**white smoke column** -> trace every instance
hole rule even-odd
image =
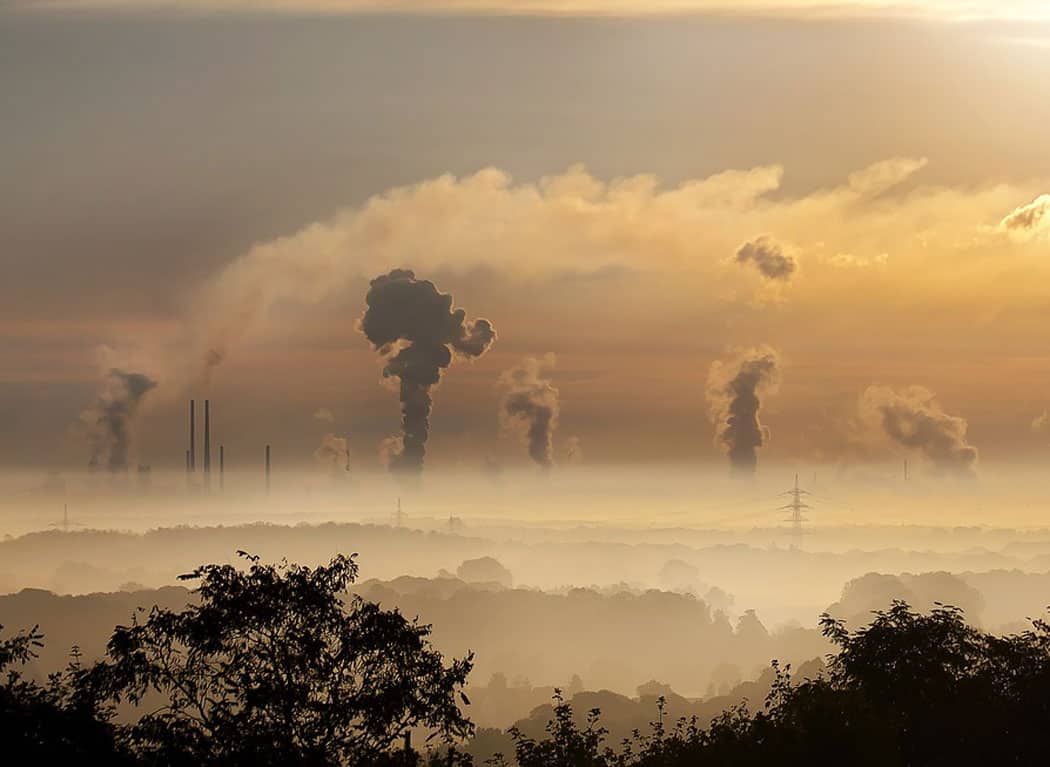
[[[349,449],[347,440],[332,433],[326,433],[322,439],[320,446],[314,451],[313,456],[317,463],[334,474],[349,471]]]
[[[95,468],[105,465],[112,472],[126,471],[129,467],[129,459],[133,451],[134,422],[144,396],[157,386],[156,382],[144,374],[112,368],[107,375],[102,390],[93,406],[81,414],[80,421],[86,431],[93,452],[88,466]]]
[[[897,390],[886,386],[870,386],[861,396],[859,406],[861,421],[870,430],[888,439],[892,444],[920,454],[929,460],[937,471],[963,477],[974,477],[979,451],[967,441],[968,424],[965,419],[945,412],[932,391],[920,386],[912,386]]]
[[[572,465],[578,465],[583,463],[584,455],[580,438],[574,435],[567,438],[565,445],[566,462]]]
[[[780,376],[779,354],[772,348],[764,346],[743,351],[727,362],[715,361],[710,368],[706,393],[710,415],[716,423],[715,443],[727,453],[734,474],[753,475],[757,467],[757,450],[769,441],[769,431],[760,421],[761,397],[775,393],[779,386]]]
[[[547,469],[553,466],[553,435],[558,423],[559,409],[558,392],[549,378],[544,377],[544,369],[554,367],[555,359],[554,354],[548,354],[540,359],[527,357],[517,366],[504,372],[500,377],[500,384],[507,388],[500,409],[501,421],[505,428],[521,432],[531,458],[540,468]]]

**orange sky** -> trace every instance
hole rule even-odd
[[[15,105],[0,151],[18,182],[0,193],[8,217],[0,245],[9,278],[0,291],[0,416],[3,462],[79,464],[85,451],[69,430],[111,366],[145,371],[160,382],[140,418],[139,451],[158,465],[181,461],[183,399],[206,392],[198,377],[204,349],[221,346],[228,354],[208,390],[244,448],[277,432],[305,462],[327,426],[310,417],[319,406],[331,409],[362,462],[374,462],[378,442],[397,428],[397,395],[379,384],[380,359],[355,329],[369,278],[396,266],[411,267],[499,330],[495,349],[476,363],[453,364],[437,394],[430,453],[434,464],[524,459],[521,446],[498,426],[498,375],[528,355],[556,354],[552,377],[562,396],[558,451],[574,435],[594,461],[721,461],[703,397],[709,366],[740,348],[769,344],[782,355],[782,384],[761,411],[771,436],[761,455],[778,460],[850,461],[892,456],[899,447],[865,431],[858,404],[868,386],[927,387],[947,416],[964,419],[983,460],[1030,460],[1050,448],[1050,436],[1031,424],[1049,405],[1050,361],[1043,338],[1050,293],[1050,161],[1044,138],[1050,107],[1033,75],[1050,65],[1046,27],[857,19],[834,21],[699,17],[680,23],[646,19],[597,20],[499,19],[216,17],[170,18],[59,12],[0,16],[1,85]],[[762,236],[795,266],[788,279],[769,279],[754,262],[734,259],[741,246]]]

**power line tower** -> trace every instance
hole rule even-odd
[[[403,521],[404,517],[402,509],[400,496],[397,499],[397,506],[395,518],[395,526],[400,529],[403,525]]]
[[[790,502],[777,510],[789,511],[788,520],[791,524],[792,543],[791,548],[797,550],[801,548],[801,542],[803,534],[803,523],[809,520],[803,516],[804,511],[811,509],[810,505],[803,501],[803,497],[811,495],[811,493],[799,487],[797,472],[793,488],[781,494],[790,497]]]

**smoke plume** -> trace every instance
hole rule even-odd
[[[744,351],[728,362],[716,361],[710,366],[706,394],[711,417],[717,423],[715,443],[726,451],[733,472],[743,475],[753,474],[757,466],[757,449],[769,441],[769,431],[760,421],[761,397],[774,393],[779,386],[780,366],[778,353],[767,346]]]
[[[335,417],[333,413],[330,409],[324,407],[320,407],[313,414],[313,419],[330,423],[334,423]]]
[[[967,442],[967,424],[966,419],[946,414],[932,392],[920,386],[913,386],[898,390],[883,386],[871,386],[862,394],[859,405],[862,422],[886,437],[895,445],[918,452],[929,460],[938,471],[963,476],[973,476],[978,458],[978,449]]]
[[[455,354],[468,358],[477,358],[486,352],[496,340],[496,333],[489,320],[479,319],[467,322],[464,309],[453,309],[453,296],[439,292],[431,281],[417,280],[411,270],[395,269],[372,280],[366,298],[367,308],[360,322],[360,329],[375,348],[386,357],[383,376],[399,378],[402,419],[402,431],[399,437],[386,443],[390,470],[416,474],[422,472],[432,404],[431,389],[440,381],[441,371],[449,366]]]
[[[739,264],[753,263],[756,269],[768,280],[789,281],[797,268],[797,262],[791,255],[787,254],[782,246],[771,237],[763,235],[742,245],[737,251],[735,258]]]
[[[567,463],[574,465],[578,465],[583,462],[584,456],[580,438],[577,436],[569,436],[565,444],[566,459]]]
[[[89,465],[92,469],[104,466],[113,472],[126,471],[129,466],[133,436],[133,424],[140,405],[145,395],[157,386],[155,381],[143,374],[113,368],[108,373],[102,391],[93,407],[81,414],[81,422],[86,429],[92,453]]]
[[[559,412],[558,391],[543,374],[543,369],[554,366],[555,358],[549,353],[544,359],[526,358],[517,366],[503,373],[499,381],[507,389],[501,405],[500,415],[504,428],[521,431],[530,457],[540,468],[547,469],[553,465],[553,434],[557,427]]]
[[[349,471],[349,449],[347,439],[328,433],[323,436],[320,446],[313,453],[314,459],[323,467],[335,474],[342,472]]]

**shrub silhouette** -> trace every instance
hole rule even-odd
[[[646,767],[795,765],[952,766],[1005,764],[1041,765],[1050,763],[1050,626],[1042,620],[1032,621],[1032,629],[1017,635],[999,638],[966,625],[960,609],[939,604],[928,614],[916,613],[904,602],[894,602],[888,610],[876,612],[870,625],[853,632],[832,617],[822,616],[822,631],[839,649],[830,658],[826,675],[797,682],[774,662],[775,681],[762,709],[753,713],[744,705],[726,711],[705,726],[693,719],[665,729],[662,712],[646,734],[636,733],[616,750],[604,743],[599,711],[590,711],[583,727],[575,722],[571,706],[555,695],[555,712],[545,740],[535,742],[513,729],[516,761],[523,767]],[[506,764],[501,755],[489,763]]]
[[[287,564],[260,564],[257,558],[241,553],[251,565],[245,571],[229,565],[206,565],[181,578],[198,581],[198,603],[178,612],[155,607],[143,618],[115,629],[104,661],[55,679],[55,691],[15,689],[12,703],[28,719],[38,698],[62,714],[90,711],[89,719],[141,765],[378,765],[390,760],[405,731],[421,727],[448,741],[469,736],[474,728],[459,708],[467,701],[461,690],[473,663],[470,657],[448,663],[428,643],[429,628],[354,596],[344,599],[346,587],[358,576],[354,557],[341,556],[316,569]],[[31,633],[5,643],[2,658],[25,661],[28,641],[40,641]],[[114,724],[113,705],[128,704],[147,711],[130,724]]]
[[[446,748],[430,752],[427,765],[471,764],[453,745],[474,730],[460,708],[472,657],[447,663],[429,644],[429,628],[345,592],[358,573],[353,557],[338,557],[316,570],[283,563],[266,565],[245,554],[248,568],[208,564],[183,577],[198,581],[197,603],[179,612],[156,608],[113,632],[105,660],[84,668],[75,653],[66,669],[41,684],[25,679],[17,668],[30,660],[43,637],[34,629],[0,641],[0,740],[14,763],[73,761],[114,765],[216,766],[267,765],[420,765],[417,753],[399,750],[402,734],[413,729],[431,731]],[[580,723],[558,691],[545,736],[535,739],[512,727],[513,761],[521,767],[767,767],[772,764],[962,767],[993,764],[1050,765],[1050,624],[1036,619],[1024,633],[999,637],[968,626],[958,608],[942,605],[922,614],[897,601],[858,631],[825,614],[821,630],[837,649],[817,678],[796,680],[774,661],[772,688],[762,707],[753,712],[745,702],[704,723],[692,718],[667,726],[663,696],[648,731],[611,746],[597,708]],[[496,754],[487,763],[504,766],[508,759]]]

